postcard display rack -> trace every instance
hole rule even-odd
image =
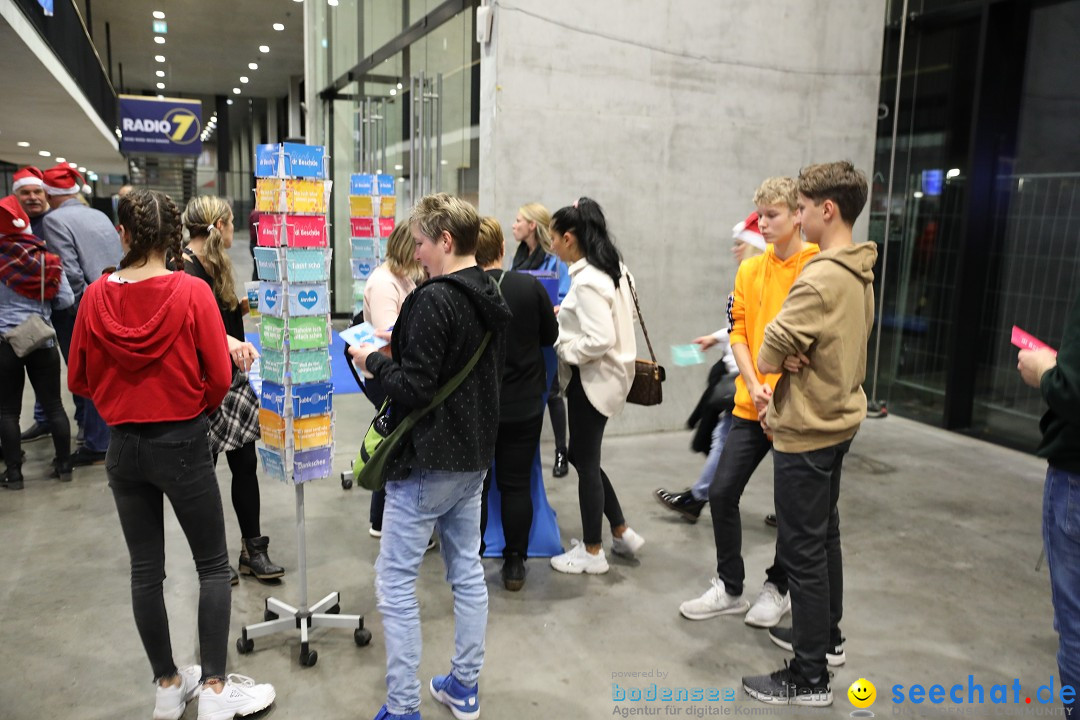
[[[386,174],[362,174],[352,174],[350,181],[350,247],[351,251],[350,266],[353,282],[354,315],[363,311],[363,298],[367,280],[376,267],[386,259],[388,239],[395,228],[396,204],[395,184],[393,176]]]
[[[272,597],[265,600],[264,622],[244,627],[236,645],[241,654],[253,651],[255,638],[298,629],[301,641],[300,664],[314,666],[318,656],[309,646],[309,630],[320,627],[352,628],[356,645],[365,646],[372,640],[361,615],[340,615],[339,593],[335,591],[308,607],[304,495],[304,483],[331,476],[333,456],[333,389],[330,371],[330,317],[329,282],[331,253],[326,214],[331,185],[326,179],[326,156],[324,147],[286,143],[257,146],[256,204],[259,214],[255,260],[259,280],[259,293],[262,384],[259,415],[263,447],[258,448],[265,474],[295,487],[300,602],[296,608]]]

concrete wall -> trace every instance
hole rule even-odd
[[[609,426],[610,433],[679,428],[703,389],[706,365],[688,369],[671,366],[670,347],[721,327],[735,269],[730,253],[730,228],[749,213],[754,190],[764,177],[793,173],[809,162],[849,159],[869,174],[872,168],[885,4],[883,0],[683,0],[661,3],[650,0],[548,0],[544,2],[495,2],[493,40],[483,47],[481,65],[480,211],[499,217],[508,233],[518,206],[536,200],[554,210],[585,194],[602,204],[616,240],[636,278],[653,345],[668,370],[664,404],[655,408],[630,408]],[[865,216],[856,225],[857,240],[866,237]],[[639,357],[648,354],[639,330]]]

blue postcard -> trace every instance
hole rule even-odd
[[[350,346],[358,346],[364,344],[370,344],[375,345],[376,349],[384,347],[389,343],[385,340],[375,336],[376,328],[367,321],[339,332],[339,336]]]
[[[264,282],[260,282],[258,299],[259,303],[260,311],[265,314],[277,317],[282,317],[285,300],[280,283]]]
[[[264,474],[285,483],[289,482],[289,478],[285,468],[285,464],[283,454],[277,451],[259,447],[258,451],[263,464]]]
[[[324,146],[309,145],[294,143],[283,143],[285,162],[285,176],[290,177],[297,177],[321,179],[325,177],[324,166],[325,150]]]
[[[253,249],[257,273],[259,280],[280,281],[280,267],[279,254],[277,248],[269,248],[257,247]]]
[[[320,284],[309,284],[291,285],[289,289],[289,310],[290,316],[316,315],[322,315],[329,312],[328,289],[326,283]]]
[[[297,484],[328,477],[332,474],[332,469],[334,452],[332,446],[297,452],[294,455],[294,463],[293,468],[294,480]]]
[[[300,249],[288,248],[286,252],[286,260],[288,279],[292,282],[323,282],[329,280],[329,253],[322,249]]]
[[[305,385],[294,385],[292,389],[294,417],[304,417],[316,415],[324,415],[330,413],[332,409],[333,387],[332,383],[325,382]]]
[[[262,387],[262,392],[260,398],[260,406],[262,409],[269,410],[279,416],[285,417],[286,395],[285,388],[281,385],[264,380]]]
[[[380,174],[377,176],[378,188],[378,194],[381,196],[394,196],[396,191],[395,188],[395,180],[393,176],[388,174]]]
[[[351,253],[352,257],[376,257],[378,247],[375,238],[362,238],[354,237],[350,239]]]
[[[352,278],[356,280],[362,280],[366,281],[379,263],[374,257],[353,257],[350,262],[351,268]]]
[[[350,178],[350,195],[372,195],[376,194],[376,179],[374,175],[370,174],[352,174]]]
[[[256,168],[255,173],[256,177],[282,177],[282,172],[281,160],[282,158],[281,151],[282,149],[280,144],[261,144],[256,146]]]

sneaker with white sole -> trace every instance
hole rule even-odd
[[[179,720],[184,713],[188,702],[192,701],[199,692],[201,685],[201,669],[198,664],[176,670],[181,681],[179,685],[168,687],[157,686],[155,708],[153,714],[153,720]]]
[[[770,640],[776,645],[789,652],[794,653],[793,644],[793,627],[774,627],[769,630]],[[825,653],[828,666],[837,667],[844,665],[846,661],[846,655],[844,647],[845,639],[841,636],[838,642],[831,644]]]
[[[747,613],[744,620],[747,625],[763,628],[773,628],[779,623],[783,616],[791,612],[790,593],[781,595],[776,585],[770,582],[766,582],[753,605]]]
[[[617,555],[631,559],[635,558],[635,553],[640,550],[645,543],[645,539],[637,533],[631,528],[627,527],[624,531],[622,537],[613,539],[612,552]]]
[[[587,552],[584,544],[574,538],[571,542],[572,546],[570,551],[550,558],[550,563],[553,569],[560,572],[571,574],[606,574],[610,569],[603,549],[599,550],[598,554],[594,555]]]
[[[237,716],[245,716],[264,710],[272,704],[276,696],[273,686],[269,684],[256,684],[252,678],[236,674],[229,674],[222,690],[219,694],[212,687],[204,687],[199,696],[198,720],[231,720]]]
[[[475,720],[479,718],[480,712],[478,697],[478,684],[468,689],[451,674],[432,677],[428,688],[434,698],[448,707],[457,720]]]
[[[702,620],[726,614],[736,614],[745,612],[750,604],[740,596],[731,596],[726,592],[724,583],[718,578],[713,578],[709,589],[699,597],[682,603],[679,608],[680,613],[689,620]]]
[[[768,675],[744,677],[742,679],[744,690],[755,699],[768,704],[801,706],[806,707],[826,707],[832,705],[833,697],[827,672],[819,681],[808,681],[785,664],[785,667]]]

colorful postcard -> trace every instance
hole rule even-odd
[[[284,199],[282,195],[283,180],[275,178],[261,178],[256,180],[256,208],[261,212],[267,212],[272,213],[285,211],[284,203]]]
[[[326,315],[320,316],[291,318],[289,322],[289,345],[292,350],[306,350],[329,347],[329,332]]]
[[[262,442],[269,446],[277,448],[285,448],[285,422],[282,417],[269,410],[260,409],[259,414],[259,419]]]
[[[284,483],[289,483],[289,478],[285,466],[285,462],[284,453],[266,448],[259,448],[258,451],[263,464],[263,470],[265,475]]]
[[[375,195],[377,189],[375,176],[371,174],[352,174],[350,178],[350,195]]]
[[[293,412],[294,418],[328,414],[332,411],[333,391],[333,384],[328,382],[300,385],[294,385],[292,389],[293,401]]]
[[[364,217],[360,218],[354,217],[350,219],[350,231],[352,236],[356,238],[375,238],[375,223],[373,218],[369,217]]]
[[[379,263],[374,257],[355,257],[350,259],[352,279],[366,281]]]
[[[339,332],[339,336],[343,339],[348,346],[353,347],[365,344],[370,344],[374,345],[376,349],[384,347],[389,344],[386,340],[375,336],[376,328],[368,322],[364,322]]]
[[[350,216],[355,217],[370,217],[374,215],[372,197],[368,195],[350,195],[349,200]]]
[[[259,323],[260,339],[260,343],[263,348],[275,350],[284,350],[284,336],[285,328],[284,321],[280,318],[264,315]]]
[[[297,451],[332,445],[332,424],[330,414],[293,419],[293,446]]]
[[[334,452],[332,447],[324,447],[294,453],[293,476],[295,484],[328,477],[332,474]]]
[[[277,248],[257,247],[253,249],[257,275],[260,280],[273,281],[280,281],[280,257]]]
[[[377,176],[378,190],[378,194],[382,196],[392,196],[396,194],[396,188],[394,176],[387,174],[380,174]]]
[[[284,163],[284,175],[288,177],[321,178],[325,177],[325,146],[319,146],[294,143],[283,143]]]
[[[329,292],[326,283],[319,284],[298,284],[290,285],[288,298],[289,302],[289,312],[291,317],[311,315],[324,315],[330,312],[329,305]]]
[[[289,362],[291,381],[296,384],[323,382],[331,379],[331,372],[329,356],[325,350],[311,350],[309,351],[295,351],[290,354]]]
[[[329,253],[323,249],[296,249],[290,248],[285,251],[286,255],[287,277],[292,282],[323,282],[329,280]]]
[[[262,309],[262,314],[278,317],[282,316],[285,303],[285,299],[282,291],[282,287],[279,283],[267,282],[261,282],[259,286],[259,305]]]

